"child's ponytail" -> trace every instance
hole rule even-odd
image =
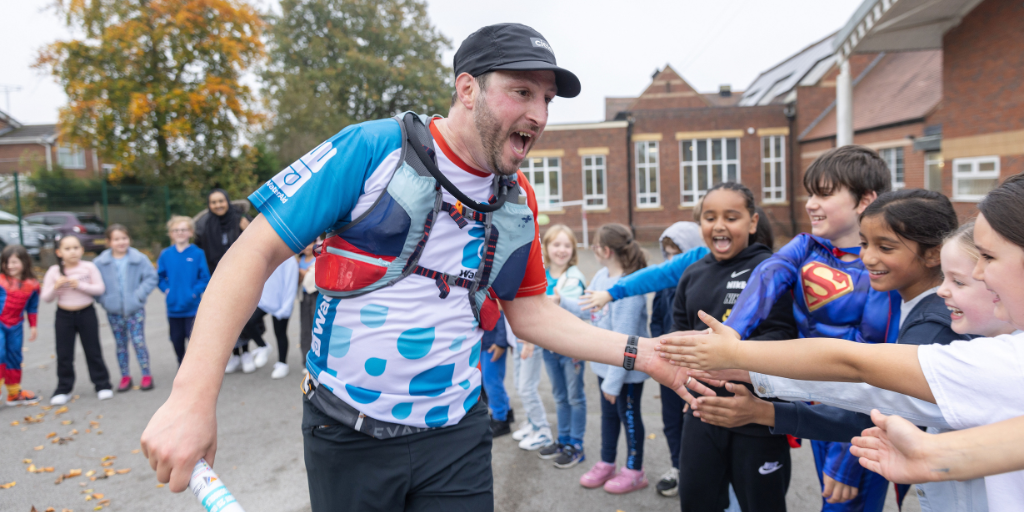
[[[620,224],[605,224],[598,229],[596,233],[597,244],[612,250],[621,266],[625,275],[632,273],[647,266],[646,255],[627,227]]]

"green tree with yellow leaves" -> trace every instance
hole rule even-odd
[[[446,113],[449,107],[453,81],[451,68],[442,63],[441,54],[452,45],[430,22],[423,0],[281,0],[281,15],[269,17],[269,66],[263,77],[271,107],[275,114],[270,139],[285,163],[296,159],[349,124],[392,116],[407,109],[423,114]]]
[[[76,38],[50,44],[41,50],[35,66],[50,71],[68,95],[68,104],[59,112],[62,138],[78,145],[95,147],[103,160],[117,164],[113,178],[175,185],[199,191],[217,183],[236,193],[251,191],[255,183],[255,151],[242,145],[239,136],[264,122],[250,87],[242,83],[243,76],[266,57],[262,37],[265,25],[258,12],[240,0],[59,0],[58,8]]]

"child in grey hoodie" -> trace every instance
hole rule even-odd
[[[602,395],[602,441],[601,460],[582,476],[580,481],[583,486],[589,488],[603,487],[608,493],[621,494],[644,488],[649,484],[643,469],[643,449],[645,432],[640,410],[643,382],[650,376],[638,371],[628,371],[620,367],[591,362],[592,369],[597,376]],[[605,266],[594,277],[588,289],[594,291],[606,290],[615,284],[620,278],[646,266],[646,257],[628,229],[620,224],[607,224],[598,229],[593,249],[599,262]],[[643,294],[616,301],[589,315],[593,325],[624,334],[642,336],[648,336],[646,300]],[[624,432],[628,451],[624,468],[616,473],[615,460],[620,429]],[[562,306],[583,316],[577,300],[562,298]]]

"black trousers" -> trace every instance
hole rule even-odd
[[[170,338],[176,354],[179,366],[181,365],[186,349],[186,339],[190,338],[195,320],[194,315],[193,317],[168,318],[169,332]]]
[[[735,433],[727,429],[704,423],[689,412],[683,423],[679,486],[682,512],[722,512],[722,494],[726,492],[731,481],[741,508],[744,512],[786,512],[786,497],[791,474],[790,448],[786,436],[752,436]]]
[[[681,442],[684,416],[683,410],[685,403],[683,399],[673,390],[663,385],[660,385],[660,395],[663,424],[663,429],[669,448],[671,458],[672,466],[677,469],[679,468],[680,447]]]
[[[302,364],[305,365],[307,356],[311,346],[313,324],[318,296],[318,292],[310,293],[303,292],[300,304],[300,348],[302,352]]]
[[[112,389],[108,372],[103,359],[100,343],[98,322],[94,306],[91,305],[83,309],[75,311],[64,310],[58,307],[55,320],[55,333],[58,385],[54,394],[70,394],[74,387],[75,379],[74,361],[75,357],[75,339],[77,334],[81,342],[91,380],[96,391]]]
[[[266,343],[263,341],[262,336],[265,331],[265,325],[262,318],[267,314],[257,306],[253,314],[243,327],[239,337],[233,350],[233,354],[238,355],[249,351],[249,342],[254,341],[258,347],[265,347]]]
[[[311,404],[304,396],[304,410],[302,424],[305,463],[313,512],[357,511],[456,512],[492,512],[494,508],[491,457],[492,436],[486,407],[475,407],[456,425],[389,439],[376,439],[340,424]],[[319,392],[330,392],[321,386]]]
[[[272,317],[272,324],[277,342],[279,357],[279,362],[283,363],[287,362],[288,345],[287,328],[289,322],[289,318],[278,319]]]

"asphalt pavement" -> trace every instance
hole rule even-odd
[[[40,304],[38,341],[25,343],[23,385],[44,397],[38,406],[0,407],[0,486],[14,481],[15,486],[0,490],[0,512],[29,512],[33,506],[40,512],[53,509],[129,511],[148,510],[194,512],[203,509],[189,492],[175,494],[158,484],[153,471],[138,450],[140,436],[152,415],[169,395],[177,364],[169,339],[162,293],[153,293],[147,306],[146,335],[156,389],[115,394],[114,398],[100,403],[90,381],[79,345],[76,355],[77,380],[73,393],[77,398],[61,413],[46,404],[56,385],[53,330],[55,304]],[[302,452],[300,384],[302,378],[297,316],[289,323],[291,373],[285,379],[271,380],[270,375],[277,349],[268,365],[252,374],[237,373],[225,376],[218,404],[218,450],[214,468],[247,512],[285,512],[310,510]],[[560,471],[531,452],[521,451],[509,435],[495,440],[493,451],[496,510],[500,512],[581,510],[638,512],[679,510],[679,499],[660,497],[653,488],[658,477],[670,466],[660,415],[659,386],[651,381],[646,383],[641,404],[646,431],[645,464],[651,487],[622,497],[580,487],[578,479],[600,455],[600,411],[596,378],[588,367],[585,380],[588,400],[588,418],[585,445],[588,461],[574,468]],[[788,510],[800,512],[820,511],[820,492],[809,447],[792,450],[793,476],[787,499]],[[104,313],[98,307],[103,354],[115,386],[120,377],[112,335]],[[540,388],[549,420],[555,425],[555,410],[546,374]],[[582,251],[580,267],[587,276],[598,270],[591,253]],[[921,510],[912,492],[902,510],[909,512]],[[520,418],[526,417],[517,397],[511,392],[513,407]],[[136,385],[140,379],[137,361],[131,353],[131,366]],[[891,491],[885,511],[897,511]],[[276,347],[268,319],[266,341]],[[53,468],[53,472],[27,472],[30,467]],[[619,449],[619,464],[624,460],[624,441]],[[512,390],[510,363],[506,386]],[[652,246],[652,262],[661,260]],[[80,469],[81,475],[58,480]],[[114,469],[114,475],[103,478],[108,469]]]

